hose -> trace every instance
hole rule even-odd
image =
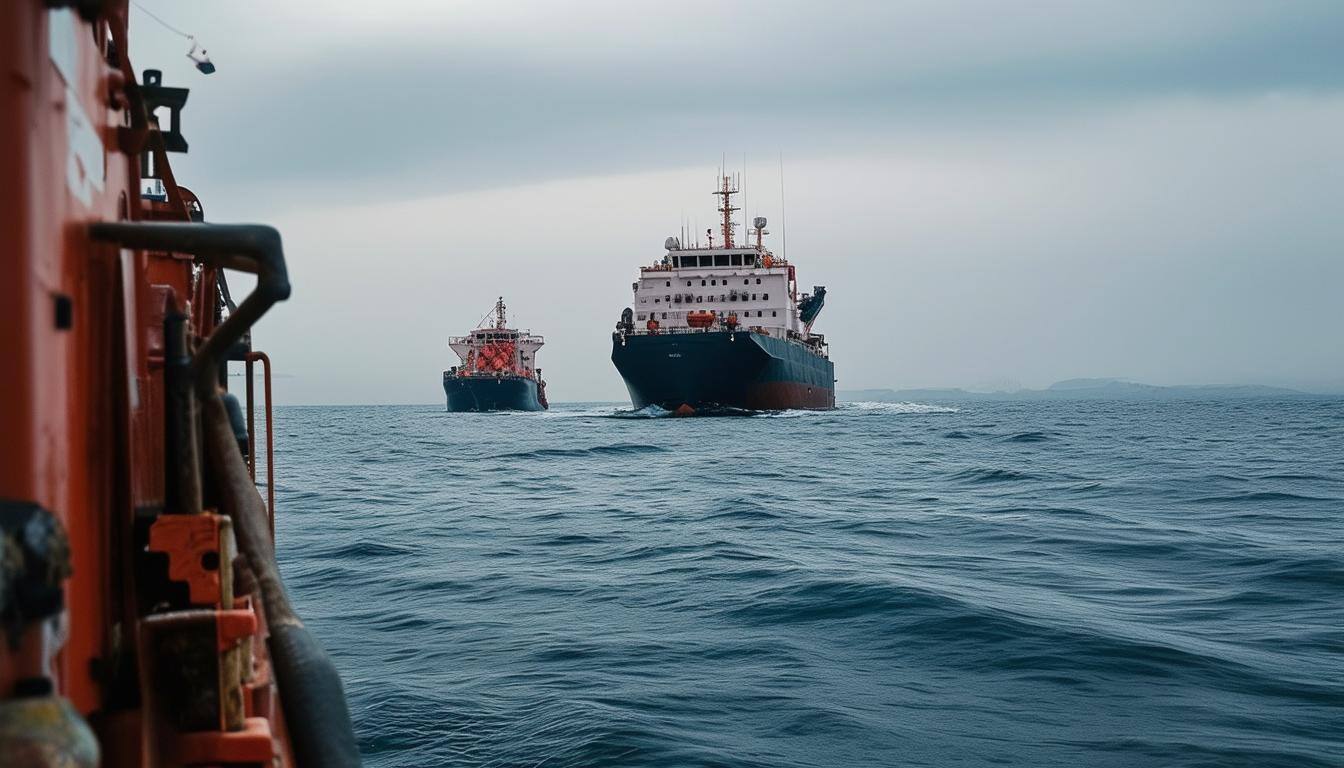
[[[300,768],[358,768],[361,762],[340,678],[328,656],[307,630],[290,603],[276,563],[266,507],[251,480],[240,453],[223,399],[217,394],[203,398],[202,409],[207,466],[213,477],[221,512],[230,515],[239,550],[245,557],[259,589],[269,631],[268,647],[292,747]]]

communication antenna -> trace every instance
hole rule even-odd
[[[781,208],[780,212],[781,234],[781,255],[786,262],[787,260],[787,230],[785,212],[785,203],[784,168],[782,150],[779,155],[780,177],[780,194]]]
[[[744,228],[742,240],[749,241],[749,232],[747,229],[747,216],[750,208],[746,205],[745,190],[745,181],[747,166],[746,153],[744,152],[742,158],[742,164],[741,181],[739,185],[739,192],[742,203],[741,208],[743,212],[743,226]]]

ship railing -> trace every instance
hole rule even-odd
[[[511,335],[506,340],[521,342],[535,342],[544,344],[544,336],[534,334],[529,330],[524,329],[522,330],[510,330],[505,332]],[[463,336],[450,336],[448,339],[449,344],[471,344],[476,343],[480,340],[474,335],[467,335]]]
[[[469,370],[462,366],[455,366],[443,371],[442,377],[445,381],[457,378],[493,378],[507,376],[529,378],[540,381],[535,369],[521,371],[512,369],[498,371],[490,370]]]
[[[680,326],[672,327],[661,327],[656,330],[649,330],[643,327],[615,331],[612,335],[638,336],[707,333],[719,333],[729,331],[740,333],[756,333],[762,335],[772,336],[781,340],[801,345],[813,349],[824,356],[828,356],[828,348],[821,334],[814,334],[809,338],[795,332],[785,332],[782,336],[772,332],[784,330],[774,326],[753,326],[740,324],[733,328],[720,324],[702,328]]]
[[[269,357],[262,351],[249,351],[245,356],[247,432],[248,438],[248,456],[247,465],[251,479],[255,483],[256,475],[255,424],[254,363],[259,361],[262,365],[264,395],[265,399],[264,416],[266,439],[266,481],[268,518],[272,540],[275,532],[275,492],[273,426],[271,367]]]

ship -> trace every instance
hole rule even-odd
[[[733,196],[740,190],[734,178],[723,174],[714,195],[720,197],[721,239],[716,246],[712,229],[706,230],[707,244],[683,243],[681,237],[667,237],[662,258],[640,268],[639,279],[632,284],[633,306],[624,309],[613,333],[611,359],[623,379],[635,409],[654,406],[681,415],[715,412],[803,409],[822,410],[835,408],[834,370],[825,336],[811,332],[827,295],[824,285],[799,295],[794,263],[764,247],[767,219],[757,216],[753,221],[754,243],[738,244],[735,239]]]
[[[184,128],[188,88],[169,86],[155,69],[138,76],[129,59],[129,0],[11,0],[0,5],[0,229],[3,233],[0,352],[8,370],[0,382],[0,586],[0,764],[7,766],[359,766],[360,758],[340,678],[289,599],[274,551],[277,433],[272,424],[270,357],[253,345],[253,328],[291,292],[281,236],[268,225],[207,223],[204,202],[175,178],[169,155],[188,151]],[[230,293],[226,271],[252,274],[246,296]],[[246,393],[229,393],[230,364],[246,370]],[[208,74],[213,65],[193,46],[197,69]],[[264,413],[264,444],[254,426]],[[262,393],[252,384],[259,365]]]
[[[537,352],[544,344],[544,338],[529,331],[509,328],[504,299],[500,296],[493,309],[469,335],[449,338],[449,346],[459,357],[459,364],[443,371],[443,386],[449,412],[516,411],[540,411],[548,408],[542,371],[535,366]]]

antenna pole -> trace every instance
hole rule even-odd
[[[781,254],[784,260],[787,261],[787,220],[785,214],[785,203],[784,168],[782,150],[779,155],[780,173],[780,190],[781,212]]]
[[[749,246],[750,240],[750,233],[748,227],[749,219],[749,211],[745,201],[745,180],[747,169],[746,153],[744,151],[743,156],[743,162],[741,176],[741,182],[739,188],[741,191],[742,209],[744,213],[743,228],[744,226],[743,239]]]
[[[730,175],[721,175],[721,188],[713,194],[722,196],[722,203],[718,209],[722,216],[721,228],[724,248],[734,248],[732,213],[741,209],[732,205],[732,195],[739,192]]]

